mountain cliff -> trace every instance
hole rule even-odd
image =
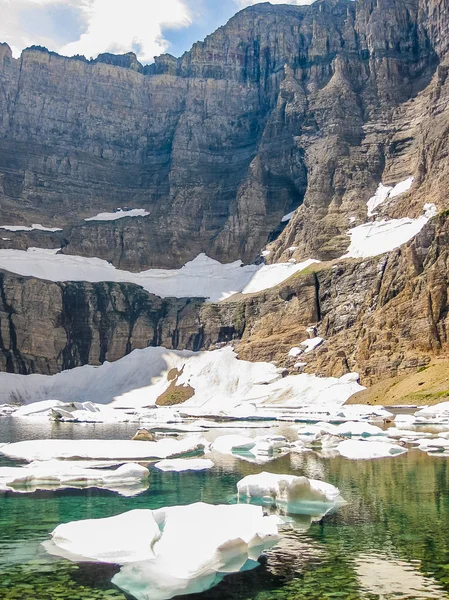
[[[219,303],[206,303],[201,298],[159,298],[130,283],[53,283],[3,272],[0,277],[0,369],[17,373],[52,373],[83,364],[101,364],[148,345],[197,350],[233,342],[242,358],[274,361],[294,372],[287,350],[307,337],[307,328],[314,327],[326,341],[305,360],[304,370],[333,376],[358,369],[365,384],[410,371],[447,352],[447,218],[449,179],[449,0],[320,0],[309,6],[258,4],[242,11],[180,58],[163,55],[144,68],[133,55],[66,58],[36,46],[24,51],[17,61],[6,44],[0,45],[0,225],[16,226],[38,223],[61,231],[3,232],[0,249],[61,248],[61,254],[103,258],[121,269],[178,268],[202,252],[224,263],[232,260],[278,262],[314,258],[324,261],[276,287],[256,294],[238,295]],[[349,245],[348,229],[367,222],[367,202],[381,182],[390,186],[413,176],[412,188],[378,208],[378,218],[418,217],[426,203],[435,203],[440,213],[411,242],[389,253],[374,258],[341,260]],[[121,208],[144,209],[148,216],[86,221],[99,213]]]
[[[106,54],[91,62],[82,57],[66,58],[36,47],[24,51],[19,60],[14,60],[7,45],[0,46],[0,220],[7,225],[37,222],[64,228],[64,253],[105,258],[121,268],[178,267],[202,252],[223,262],[239,259],[252,263],[266,243],[278,237],[283,228],[282,216],[302,206],[276,243],[270,260],[280,260],[286,247],[298,246],[296,256],[329,259],[339,257],[348,246],[347,230],[349,216],[363,221],[365,204],[381,180],[387,184],[415,175],[411,212],[432,185],[432,198],[444,208],[446,180],[441,174],[441,161],[447,160],[440,139],[446,128],[447,72],[447,12],[444,1],[412,0],[406,3],[393,0],[321,0],[310,6],[273,6],[266,2],[246,9],[178,59],[165,54],[149,67],[142,67],[132,54],[116,57]],[[147,209],[149,217],[108,222],[83,222],[84,218],[122,206]]]

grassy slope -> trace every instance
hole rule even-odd
[[[387,406],[407,404],[416,405],[430,405],[449,400],[449,359],[435,359],[426,367],[422,367],[415,373],[384,380],[359,393],[355,394],[348,400],[347,404],[365,403],[370,404],[379,404]]]

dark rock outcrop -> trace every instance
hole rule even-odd
[[[203,301],[199,299],[162,299],[148,293],[137,285],[118,283],[100,283],[94,284],[82,282],[58,283],[22,277],[0,272],[0,370],[24,374],[34,373],[53,374],[62,370],[84,365],[98,365],[107,360],[114,361],[128,354],[133,350],[153,346],[163,346],[167,348],[199,350],[201,343],[200,311]]]

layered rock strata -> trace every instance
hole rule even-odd
[[[411,213],[422,209],[422,199],[430,195],[440,208],[446,207],[448,67],[447,58],[448,0],[357,0],[320,0],[309,6],[275,6],[260,3],[241,12],[178,59],[165,54],[149,67],[142,67],[131,53],[123,56],[103,55],[93,62],[78,58],[65,58],[37,47],[24,51],[19,60],[14,60],[7,45],[0,46],[0,223],[23,224],[34,222],[65,227],[63,252],[104,258],[125,269],[140,270],[152,267],[178,267],[202,252],[225,263],[239,258],[251,263],[265,244],[283,232],[282,216],[301,206],[273,249],[270,260],[280,260],[287,247],[296,246],[295,257],[337,258],[348,247],[347,231],[350,217],[366,220],[366,202],[381,180],[390,184],[415,175],[414,188],[394,211]],[[139,219],[83,223],[83,219],[122,206],[147,209],[152,215]]]

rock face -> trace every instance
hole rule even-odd
[[[366,260],[350,260],[316,265],[272,289],[255,294],[234,296],[224,302],[204,304],[201,299],[161,299],[132,284],[100,283],[55,283],[0,273],[0,366],[2,370],[19,373],[51,373],[86,364],[99,365],[105,360],[117,360],[134,349],[151,345],[177,349],[210,350],[218,344],[233,343],[242,359],[257,361],[275,361],[295,373],[297,361],[306,363],[303,370],[328,376],[339,376],[350,371],[359,371],[364,384],[370,384],[386,377],[411,372],[428,363],[433,356],[449,353],[448,323],[449,301],[447,292],[449,277],[449,215],[443,214],[433,219],[411,242],[390,254]],[[313,351],[294,358],[288,356],[289,350],[316,333],[324,338],[324,343]],[[317,328],[314,334],[306,330],[311,327]]]
[[[366,203],[381,181],[391,185],[414,175],[412,189],[379,210],[390,217],[421,215],[423,203],[434,202],[440,210],[448,208],[449,170],[449,0],[320,0],[309,6],[255,5],[241,12],[179,59],[165,54],[144,68],[131,53],[120,57],[105,53],[92,62],[80,57],[68,59],[34,46],[15,61],[7,44],[0,45],[0,225],[29,225],[34,223],[63,228],[62,232],[1,233],[0,248],[62,247],[64,253],[103,258],[123,269],[177,268],[203,252],[223,262],[239,259],[251,263],[269,241],[269,261],[314,257],[326,261],[265,292],[207,305],[200,299],[160,299],[131,284],[54,283],[0,272],[0,370],[18,373],[55,373],[63,369],[118,359],[134,349],[153,345],[198,350],[233,342],[242,359],[275,360],[293,372],[300,361],[306,371],[336,376],[357,369],[366,385],[387,376],[406,373],[447,351],[449,217],[444,213],[431,221],[414,240],[390,254],[367,260],[338,260],[349,246],[348,227],[367,221]],[[106,222],[83,220],[118,207],[145,208],[151,215]],[[325,341],[319,348],[296,359],[288,358],[288,350],[308,338],[311,325]],[[281,217],[295,211],[287,226]]]
[[[198,350],[201,343],[201,331],[199,316],[202,299],[161,299],[132,284],[101,283],[95,284],[81,282],[57,283],[22,277],[0,272],[0,370],[25,374],[34,373],[53,374],[65,369],[88,364],[99,365],[106,360],[115,361],[135,349],[150,346],[163,346],[168,348]]]
[[[123,268],[137,270],[152,267],[179,267],[202,251],[223,262],[240,258],[251,263],[266,243],[280,234],[282,216],[302,206],[276,244],[270,258],[277,260],[291,244],[298,247],[295,256],[331,259],[341,255],[348,245],[348,216],[366,217],[365,204],[381,179],[387,184],[415,174],[416,181],[408,210],[415,210],[432,187],[432,198],[445,208],[447,159],[445,151],[448,89],[447,74],[447,0],[357,0],[320,0],[309,6],[272,6],[266,2],[245,9],[179,59],[165,54],[149,67],[142,67],[132,54],[117,56],[106,54],[93,61],[65,58],[36,47],[27,50],[15,61],[6,45],[0,46],[0,221],[64,226],[64,252],[104,258]],[[150,217],[105,223],[82,223],[84,218],[123,206],[148,209]]]

